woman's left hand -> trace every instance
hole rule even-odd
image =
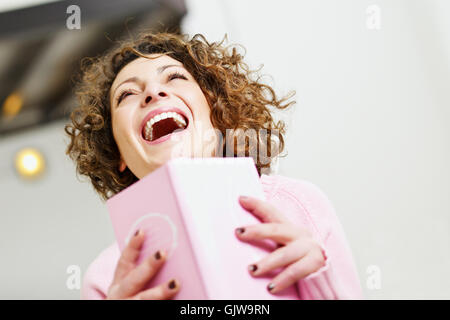
[[[268,284],[267,289],[272,293],[278,292],[286,288],[312,273],[318,270],[325,265],[325,258],[320,245],[313,238],[311,233],[305,228],[293,224],[285,216],[269,203],[255,198],[247,197],[240,197],[239,202],[244,209],[254,215],[263,222],[255,225],[238,227],[235,232],[238,238],[243,241],[248,241],[270,239],[274,241],[278,244],[278,248],[262,259],[252,264],[248,268],[250,273],[254,276],[260,276],[280,267],[286,267]]]

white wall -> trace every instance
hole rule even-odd
[[[212,40],[221,40],[226,31],[231,42],[242,44],[247,50],[247,61],[254,67],[264,64],[263,73],[274,77],[267,82],[276,87],[281,94],[295,89],[297,104],[292,111],[288,141],[288,157],[280,161],[280,173],[313,182],[322,188],[334,204],[350,242],[367,298],[450,298],[450,170],[449,88],[450,44],[450,1],[395,0],[249,1],[212,1],[192,0],[188,2],[189,16],[183,21],[184,32],[191,34],[202,33]],[[366,26],[366,7],[376,4],[381,10],[381,30],[369,30]],[[369,290],[366,285],[369,265],[377,265],[381,271],[381,290]]]
[[[247,61],[254,67],[264,63],[263,73],[273,76],[267,80],[282,94],[294,89],[298,103],[292,111],[287,148],[289,156],[281,161],[280,173],[313,182],[323,189],[335,206],[351,245],[367,298],[450,298],[450,226],[449,117],[449,31],[448,27],[450,3],[445,0],[431,1],[398,0],[246,1],[189,0],[187,4],[190,13],[183,23],[185,33],[204,33],[210,40],[221,39],[226,31],[232,40],[247,47]],[[73,165],[64,153],[66,143],[63,134],[63,122],[57,123],[0,140],[0,199],[2,203],[0,226],[0,298],[78,299],[79,291],[66,288],[66,268],[70,265],[79,265],[82,273],[99,251],[114,239],[106,208],[88,183],[81,183],[76,179]],[[15,151],[26,146],[38,146],[46,155],[49,166],[48,175],[38,183],[25,183],[12,173],[12,160]],[[369,31],[365,24],[365,10],[369,4],[378,4],[382,11],[381,31]],[[381,268],[381,290],[369,290],[366,286],[366,268],[374,264]]]
[[[79,290],[69,290],[65,283],[70,275],[66,273],[68,266],[75,265],[79,267],[82,275],[89,264],[103,248],[113,242],[114,235],[105,206],[95,194],[89,183],[82,183],[76,179],[74,165],[64,153],[67,139],[64,137],[63,122],[55,122],[54,124],[25,132],[5,139],[0,139],[0,198],[1,202],[0,237],[0,299],[79,299],[80,294]],[[48,171],[42,179],[32,182],[24,182],[14,173],[13,164],[15,152],[26,147],[36,147],[46,156]]]

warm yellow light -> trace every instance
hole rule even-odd
[[[37,150],[32,148],[27,148],[18,152],[15,159],[15,164],[17,172],[24,178],[35,178],[39,176],[43,172],[45,168],[45,163],[44,158],[41,153]]]
[[[23,99],[22,97],[19,93],[15,92],[9,95],[5,100],[3,104],[3,115],[6,117],[14,117],[22,109],[23,103]]]

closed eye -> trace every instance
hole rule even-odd
[[[175,73],[171,73],[168,77],[168,79],[169,81],[176,78],[179,78],[187,80],[187,78],[182,74],[178,72],[173,72]]]
[[[124,99],[130,95],[135,94],[131,91],[129,90],[125,90],[121,92],[116,99],[116,104],[118,104]],[[175,73],[171,73],[168,77],[168,81],[178,78],[186,80],[188,80],[184,75],[178,72],[173,72]]]
[[[129,90],[125,90],[121,92],[118,96],[116,103],[119,104],[123,99],[132,94],[133,94],[133,92]]]

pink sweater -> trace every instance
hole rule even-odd
[[[295,283],[299,293],[299,299],[309,300],[314,299],[363,299],[361,287],[351,252],[341,225],[330,202],[320,189],[308,182],[297,180],[279,175],[262,175],[260,180],[267,199],[294,223],[302,225],[311,231],[315,239],[322,245],[326,258],[325,264],[322,268]],[[81,299],[104,299],[111,283],[120,254],[117,242],[102,251],[99,255],[91,264],[84,275],[83,284],[81,290]]]

